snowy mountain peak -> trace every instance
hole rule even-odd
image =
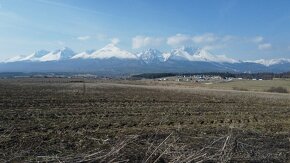
[[[212,61],[214,57],[211,53],[204,49],[198,48],[197,49],[195,48],[183,46],[184,47],[174,49],[171,51],[171,55],[170,58],[173,59],[181,60],[194,61]]]
[[[88,50],[77,54],[71,49],[67,47],[51,52],[44,50],[40,50],[26,56],[20,55],[11,58],[1,62],[7,63],[14,62],[28,62],[30,61],[37,62],[56,61],[74,59],[108,59],[112,58],[125,59],[130,59],[139,60],[144,62],[148,64],[151,63],[156,63],[165,62],[169,60],[174,61],[188,61],[192,62],[196,61],[203,62],[228,63],[243,63],[243,61],[233,59],[228,57],[224,55],[215,55],[210,52],[206,49],[202,48],[194,48],[189,46],[185,46],[171,50],[170,52],[163,53],[156,49],[148,49],[142,52],[135,54],[121,49],[116,46],[116,44],[111,43],[98,50]],[[279,65],[284,65],[290,63],[290,59],[281,58],[279,59],[263,59],[252,61],[244,61],[247,62],[254,63],[266,66]]]
[[[271,59],[265,60],[267,59],[262,59],[254,61],[250,61],[248,62],[252,62],[260,64],[267,66],[275,65],[277,64],[281,64],[290,63],[290,59],[281,58],[279,59]]]
[[[39,59],[40,58],[44,56],[50,52],[46,50],[40,50],[38,51],[37,51],[28,56],[25,57],[21,60],[26,61],[38,61]]]
[[[185,47],[180,47],[182,48],[178,48],[174,49],[171,51],[169,56],[168,59],[173,60],[186,60],[191,61],[192,59],[192,55],[195,50],[191,49],[193,48]]]
[[[36,58],[38,58],[43,56],[49,53],[49,51],[45,50],[40,50],[35,52],[34,51],[33,56]]]
[[[103,59],[115,58],[124,59],[137,59],[137,56],[127,51],[119,49],[119,48],[114,45],[116,44],[111,43],[102,48],[101,49],[96,51],[90,55],[90,58]]]
[[[13,62],[23,61],[23,58],[27,57],[23,55],[19,55],[14,57],[13,57],[3,61],[4,63],[8,63]]]
[[[72,57],[71,59],[87,59],[91,57],[91,54],[95,52],[95,50],[86,50],[86,51],[79,53]]]
[[[198,49],[196,53],[195,54],[195,55],[200,57],[201,58],[205,61],[215,62],[222,63],[236,63],[240,62],[240,61],[230,58],[225,55],[215,55],[208,51],[209,50],[203,49]]]
[[[72,51],[72,49],[68,47],[64,47],[59,50],[61,51]]]
[[[163,55],[159,50],[155,49],[148,49],[142,52],[137,54],[138,57],[143,61],[148,64],[149,63],[154,63],[163,62],[165,61],[165,57]]]
[[[195,53],[193,55],[194,57],[199,58],[201,59],[199,60],[206,61],[217,61],[216,58],[216,56],[215,56],[208,51],[204,49],[197,49]]]
[[[40,57],[42,57],[50,52],[46,50],[40,50],[38,51],[37,51],[27,56],[21,55],[11,58],[5,61],[6,62],[12,62],[27,61],[38,61]]]
[[[235,63],[240,62],[234,59],[230,58],[229,58],[224,55],[214,55],[210,52],[207,50],[203,48],[197,48],[197,49],[190,47],[182,47],[180,48],[179,48],[172,50],[169,59],[176,60],[181,60],[194,61],[213,62],[223,63],[226,62],[231,63]]]
[[[184,51],[190,54],[194,54],[196,52],[201,50],[201,48],[195,48],[188,46],[183,46],[179,48],[178,49],[178,50],[183,51]]]
[[[70,59],[74,56],[75,52],[70,49],[71,48],[65,47],[59,50],[57,50],[53,52],[51,52],[39,58],[38,60],[43,62],[50,61],[54,61],[65,60]]]
[[[73,50],[67,47],[65,47],[63,48],[56,53],[59,53],[60,54],[60,58],[58,59],[70,59],[72,56],[73,58],[73,56],[75,53]]]

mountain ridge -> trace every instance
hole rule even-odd
[[[16,56],[8,59],[2,62],[9,63],[9,62],[30,61],[40,61],[40,62],[65,60],[72,59],[107,59],[111,58],[128,59],[137,59],[142,60],[146,63],[156,62],[157,61],[161,62],[165,62],[169,60],[176,60],[199,61],[209,62],[226,63],[234,63],[245,62],[256,63],[261,64],[267,66],[284,63],[290,63],[290,59],[283,58],[271,59],[262,59],[250,61],[243,61],[230,58],[224,55],[215,55],[205,49],[201,48],[195,48],[184,46],[177,48],[173,49],[169,52],[162,52],[157,49],[150,48],[146,50],[140,52],[134,53],[118,48],[115,44],[111,43],[98,50],[87,50],[83,52],[77,53],[71,49],[67,47],[54,51],[50,52],[46,50],[40,50],[35,52],[28,56],[22,55]]]
[[[254,61],[242,61],[233,59],[223,55],[215,55],[205,49],[188,47],[182,47],[173,49],[169,52],[162,52],[157,49],[148,49],[141,52],[135,53],[120,49],[116,45],[112,43],[98,50],[89,50],[79,53],[74,52],[72,49],[66,47],[55,51],[50,52],[45,50],[41,50],[26,56],[17,56],[0,63],[0,71],[30,71],[34,70],[45,71],[92,71],[117,73],[153,72],[206,72],[211,71],[248,72],[281,72],[290,71],[290,59],[284,59],[286,58],[267,60],[263,59]]]

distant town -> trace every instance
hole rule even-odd
[[[0,78],[4,79],[11,78],[75,78],[80,79],[78,78],[95,79],[104,79],[108,80],[112,79],[129,80],[154,79],[156,81],[167,81],[190,82],[196,82],[219,81],[246,80],[272,80],[275,78],[290,78],[290,72],[284,73],[236,73],[220,72],[198,73],[148,73],[133,75],[128,74],[124,74],[116,76],[110,75],[102,75],[91,73],[66,73],[68,72],[62,73],[30,73],[10,72],[5,73],[0,73]]]

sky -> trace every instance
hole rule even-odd
[[[132,52],[136,52],[151,48],[156,48],[162,51],[169,51],[174,48],[185,46],[191,46],[195,48],[204,48],[217,55],[225,55],[232,58],[243,60],[249,60],[277,58],[290,58],[290,0],[285,0],[164,0],[0,0],[0,61],[18,55],[29,55],[35,51],[43,49],[53,51],[67,46],[78,52],[94,49],[98,49],[110,43],[115,43],[118,47]]]

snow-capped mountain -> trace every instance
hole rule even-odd
[[[23,59],[22,57],[22,61],[39,61],[40,58],[48,54],[50,52],[45,50],[40,50],[38,51],[37,51],[28,56],[24,57]]]
[[[214,55],[208,51],[204,49],[199,48],[197,49],[189,47],[184,47],[173,49],[172,51],[163,53],[156,49],[149,49],[142,52],[135,54],[121,49],[115,46],[117,45],[111,43],[104,47],[98,50],[90,50],[79,53],[76,53],[69,48],[65,48],[51,52],[44,50],[38,51],[30,55],[26,56],[17,56],[9,59],[4,62],[30,61],[38,61],[42,62],[51,61],[55,61],[73,59],[108,59],[112,58],[123,59],[138,59],[143,61],[148,64],[150,63],[165,62],[168,60],[176,60],[193,61],[191,62],[198,61],[206,62],[229,63],[236,63],[240,62],[234,59],[229,58],[224,55]]]
[[[179,60],[196,61],[201,61],[196,59],[193,57],[193,53],[194,54],[196,50],[190,47],[180,47],[182,48],[177,48],[172,50],[168,55],[168,60]]]
[[[221,71],[230,72],[283,72],[290,71],[290,59],[279,59],[248,61],[241,61],[230,58],[224,55],[215,55],[205,49],[188,47],[183,47],[174,49],[168,52],[161,52],[155,49],[149,49],[135,54],[119,48],[114,44],[112,43],[98,50],[90,50],[79,53],[76,53],[69,48],[65,48],[50,52],[45,50],[41,50],[26,56],[17,56],[0,63],[0,72],[20,72],[24,71],[29,72],[33,71],[48,72],[73,72],[77,71],[84,72],[96,72],[104,74],[119,74],[128,73],[161,72],[223,72]]]
[[[205,49],[200,48],[196,49],[189,47],[182,47],[180,48],[179,48],[172,50],[170,54],[169,59],[175,60],[179,60],[196,61],[210,62],[227,63],[235,63],[240,62],[234,59],[230,58],[229,58],[224,55],[214,55]]]
[[[28,56],[23,55],[19,55],[5,60],[3,62],[5,63],[16,62],[24,60],[22,59]]]
[[[49,53],[49,51],[44,50],[41,50],[37,51],[27,56],[21,55],[22,56],[17,56],[9,59],[4,62],[8,62],[6,63],[11,62],[27,61],[39,61],[40,58]]]
[[[69,48],[65,47],[65,48],[51,52],[44,50],[40,50],[33,53],[27,56],[22,56],[24,55],[14,57],[9,59],[5,61],[7,63],[12,62],[29,61],[37,61],[42,62],[51,61],[55,61],[71,59],[74,55],[75,53]]]
[[[66,48],[63,48],[59,50],[53,51],[55,52],[49,52],[48,54],[41,56],[43,57],[38,58],[38,61],[46,62],[47,61],[52,61],[67,60],[72,58],[75,54],[76,53],[69,48],[65,47]]]
[[[148,64],[151,63],[155,63],[162,62],[166,61],[165,57],[163,56],[162,52],[158,51],[160,50],[153,49],[150,49],[146,50],[137,54],[138,57],[143,61]]]
[[[270,66],[280,64],[290,63],[290,59],[281,58],[279,59],[267,59],[269,60],[262,59],[254,61],[250,61],[248,62],[252,62],[260,64],[267,66]]]
[[[88,59],[92,56],[90,55],[96,51],[94,50],[89,50],[82,52],[75,55],[70,59]]]
[[[119,49],[121,48],[116,47],[116,45],[112,43],[110,43],[104,47],[96,51],[97,50],[90,50],[83,52],[77,54],[72,57],[71,59],[108,59],[112,58],[125,59],[137,59],[137,56],[127,51],[123,50]]]
[[[96,51],[91,54],[90,54],[88,58],[99,59],[107,59],[111,58],[126,59],[137,59],[137,56],[132,53],[128,52],[129,51],[122,50],[119,48],[114,45],[116,44],[111,43],[106,46]]]

